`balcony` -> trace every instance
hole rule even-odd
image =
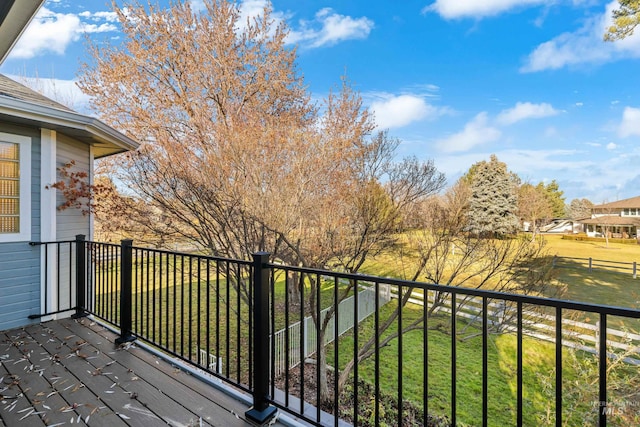
[[[40,243],[46,263],[46,310],[32,317],[47,320],[72,314],[75,319],[43,323],[43,338],[53,329],[61,345],[73,348],[85,342],[106,358],[114,345],[99,343],[102,335],[124,347],[145,346],[144,356],[129,356],[130,350],[119,352],[128,360],[152,360],[149,350],[203,375],[217,388],[199,385],[200,397],[212,400],[210,411],[220,410],[224,420],[244,419],[256,424],[269,423],[277,413],[277,422],[298,422],[309,425],[448,425],[469,424],[469,413],[478,413],[472,425],[504,425],[505,411],[511,425],[571,425],[576,409],[567,403],[578,387],[591,392],[588,408],[580,408],[579,423],[620,425],[620,398],[607,370],[619,362],[637,370],[640,337],[617,327],[622,322],[637,327],[638,310],[463,288],[286,266],[271,262],[267,254],[256,254],[251,262],[135,247],[128,240],[119,245],[89,242],[81,236],[71,242]],[[571,348],[576,349],[595,369],[594,377],[585,382],[567,369]],[[148,374],[156,381],[166,377],[159,389],[194,390],[180,380],[186,375],[165,369],[162,375]],[[218,388],[230,388],[250,399],[252,407],[233,406]],[[533,395],[526,382],[542,372],[546,378],[544,395]],[[527,352],[539,344],[551,349],[546,365],[530,358]],[[493,347],[496,335],[513,343],[512,355],[496,354]],[[29,411],[2,403],[0,417],[26,416]],[[68,359],[50,352],[41,357],[51,357],[64,366],[78,361],[78,352],[67,351]],[[136,402],[151,402],[155,393],[151,387],[136,392]],[[429,367],[445,348],[446,372]],[[210,418],[192,409],[195,422],[216,423]],[[506,381],[505,392],[497,396],[492,388],[496,381]],[[436,389],[448,396],[444,404],[433,397]],[[9,342],[20,342],[20,331],[11,331]],[[166,394],[171,401],[182,402],[183,396]],[[132,383],[128,370],[117,376]],[[98,396],[106,391],[86,384]],[[73,414],[81,419],[88,415],[84,409]],[[472,340],[461,339],[461,333],[470,331]],[[35,340],[37,335],[33,326],[26,329]],[[506,377],[495,375],[498,368],[508,373]],[[80,344],[63,334],[81,337]],[[80,355],[98,354],[78,348]],[[104,329],[104,325],[116,331],[117,337]],[[393,331],[411,331],[394,336]]]
[[[206,382],[204,376],[200,379],[178,364],[136,345],[115,345],[118,335],[96,322],[86,318],[51,321],[17,330],[6,331],[0,335],[2,364],[0,376],[3,380],[0,413],[0,426],[98,425],[109,426],[142,426],[159,425],[192,426],[206,425],[251,426],[244,418],[248,405],[220,391],[219,385],[210,379]]]

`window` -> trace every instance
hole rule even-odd
[[[0,242],[21,241],[30,239],[30,228],[31,224],[30,217],[30,177],[31,141],[29,137],[0,133]]]

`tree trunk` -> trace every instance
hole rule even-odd
[[[300,293],[300,285],[301,287],[300,278],[300,274],[296,271],[288,271],[288,288],[289,298],[290,304],[297,305],[301,304]]]
[[[320,382],[318,385],[320,393],[320,401],[318,405],[325,403],[330,404],[331,402],[331,397],[329,391],[327,369],[327,361],[325,341],[325,332],[324,328],[319,331],[320,339],[320,347],[317,352],[317,360],[319,372]]]

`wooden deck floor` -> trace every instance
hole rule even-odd
[[[81,425],[102,426],[154,426],[158,425],[187,426],[213,425],[218,426],[250,426],[244,417],[246,405],[136,345],[122,348],[114,344],[115,334],[89,319],[76,320],[66,319],[0,333],[0,427]]]

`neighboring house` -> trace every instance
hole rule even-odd
[[[592,211],[592,215],[590,219],[580,220],[584,224],[587,235],[591,237],[604,237],[605,233],[610,237],[621,238],[639,238],[638,230],[640,227],[640,196],[614,202],[593,206]]]
[[[46,265],[48,269],[55,268],[57,261],[54,254],[49,254],[47,261],[40,246],[30,246],[28,242],[41,242],[72,239],[78,234],[83,234],[90,238],[92,234],[91,218],[76,209],[56,210],[61,201],[57,191],[45,187],[58,181],[57,169],[71,160],[75,161],[77,169],[87,171],[91,181],[94,159],[137,148],[136,142],[98,120],[75,112],[0,74],[0,331],[29,324],[28,316],[43,312],[44,298],[43,279]],[[15,40],[41,4],[41,0],[0,1],[0,59],[4,59]],[[55,290],[50,287],[47,299],[56,298]],[[60,293],[70,291],[61,288]]]

